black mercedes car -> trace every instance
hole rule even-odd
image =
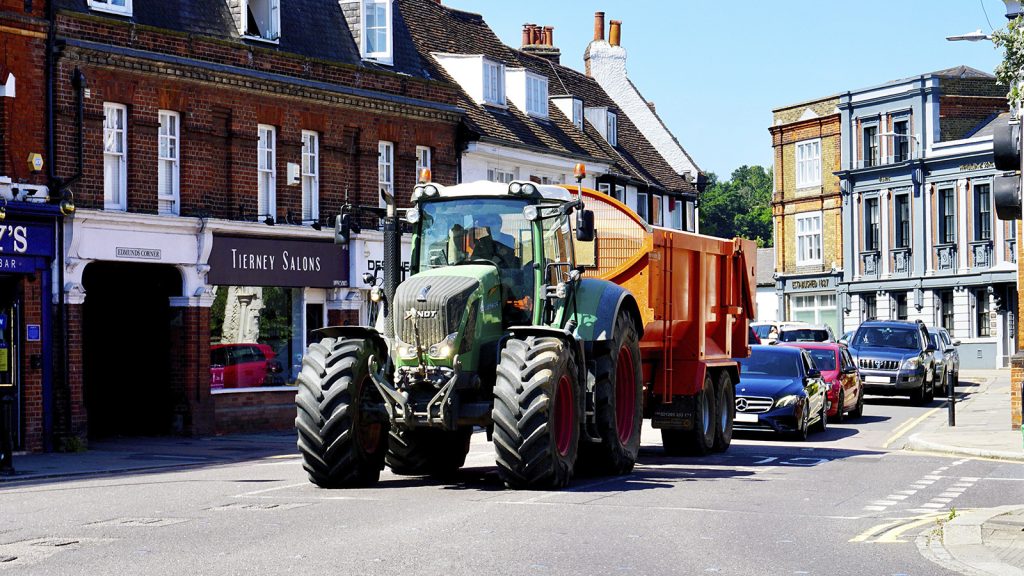
[[[800,348],[766,345],[751,346],[750,357],[740,359],[740,381],[736,384],[734,429],[772,431],[789,434],[797,439],[805,440],[812,426],[822,431],[826,429],[828,404],[826,398],[826,387],[808,352]]]

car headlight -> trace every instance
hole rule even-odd
[[[902,366],[901,370],[915,370],[920,367],[921,361],[919,357],[913,357],[905,360]]]
[[[788,395],[778,399],[775,403],[775,407],[778,408],[790,406],[795,405],[799,400],[799,395]]]
[[[455,333],[450,334],[442,341],[432,345],[428,349],[428,354],[431,358],[438,359],[450,359],[456,348],[455,344],[458,334]]]

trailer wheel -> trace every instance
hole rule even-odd
[[[499,475],[507,487],[536,489],[562,487],[570,481],[576,459],[581,415],[581,403],[574,355],[559,338],[530,336],[523,340],[509,340],[502,351],[496,374],[492,415],[494,426],[493,438]]]
[[[597,429],[602,441],[598,443],[580,443],[579,466],[590,473],[616,475],[629,473],[634,467],[639,451],[642,420],[643,415],[642,378],[637,330],[632,320],[626,312],[621,312],[617,318],[614,331],[615,337],[610,347],[596,358],[595,391],[595,413]]]
[[[370,378],[367,363],[372,347],[368,341],[356,338],[326,338],[310,346],[302,362],[302,369],[297,379],[298,390],[296,396],[297,416],[295,422],[303,465],[312,483],[327,488],[371,485],[376,482],[383,467],[389,423],[382,400]]]
[[[694,397],[694,421],[692,430],[668,429],[662,429],[662,439],[665,452],[670,456],[687,455],[707,455],[713,448],[716,435],[715,411],[716,399],[715,388],[709,375],[706,374],[702,388]]]
[[[730,447],[733,434],[735,407],[735,390],[729,371],[723,370],[719,376],[717,389],[718,393],[716,404],[717,411],[716,426],[716,431],[713,448],[715,452],[724,452]]]
[[[426,428],[420,429],[394,428],[390,431],[388,449],[385,461],[393,473],[400,475],[436,475],[443,476],[453,473],[463,466],[468,453],[473,427],[465,427],[454,431]]]

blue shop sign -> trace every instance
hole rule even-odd
[[[52,223],[18,222],[9,218],[0,223],[0,272],[30,272],[36,269],[34,259],[25,257],[36,256],[53,257],[55,252],[55,243]]]

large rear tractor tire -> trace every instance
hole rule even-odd
[[[499,476],[509,488],[542,489],[564,487],[571,478],[577,455],[582,407],[574,354],[559,338],[530,336],[523,340],[508,339],[497,367],[492,418],[494,425],[493,439]]]
[[[473,427],[465,427],[454,431],[448,431],[430,428],[413,429],[401,428],[392,428],[389,435],[389,445],[385,461],[393,473],[400,475],[426,475],[445,476],[454,473],[464,465],[469,448]]]
[[[723,370],[718,379],[716,409],[717,416],[715,420],[716,430],[713,448],[714,452],[724,452],[730,447],[733,433],[735,410],[735,388],[731,377],[728,371]]]
[[[356,338],[326,338],[317,343],[311,344],[302,362],[302,369],[297,379],[298,390],[296,396],[297,416],[295,422],[303,465],[312,483],[323,488],[370,486],[377,482],[384,463],[389,423],[382,399],[370,378],[366,360],[374,352],[370,342]]]
[[[694,418],[692,430],[670,429],[662,429],[663,446],[666,454],[671,456],[686,455],[704,456],[713,450],[717,427],[715,423],[716,407],[716,398],[715,387],[710,376],[706,373],[702,388],[694,398]]]
[[[598,433],[602,441],[598,443],[581,442],[580,447],[578,468],[594,474],[617,475],[629,473],[634,467],[639,452],[643,409],[642,378],[637,330],[630,316],[622,311],[617,318],[614,331],[615,337],[607,350],[596,358],[595,391],[595,414]]]

